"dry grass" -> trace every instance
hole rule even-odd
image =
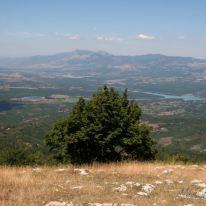
[[[202,189],[201,187],[191,184],[191,180],[198,179],[206,181],[206,165],[176,165],[156,163],[126,163],[122,164],[95,164],[91,166],[80,166],[88,171],[88,175],[80,175],[78,171],[74,171],[74,167],[67,165],[60,167],[42,167],[38,168],[24,167],[20,168],[12,167],[0,167],[0,206],[35,206],[46,205],[49,201],[70,202],[81,204],[92,203],[96,202],[103,203],[129,203],[141,206],[151,206],[155,205],[162,206],[183,206],[189,204],[196,206],[201,205],[206,205],[206,199],[201,199],[197,198],[196,193]],[[137,194],[145,183],[153,184],[156,188],[147,196],[141,196]],[[127,186],[127,190],[123,192],[113,190],[122,184]],[[139,187],[134,186],[132,187],[125,184],[129,181],[141,183]],[[166,179],[173,180],[172,185],[165,182]],[[162,181],[162,184],[155,184],[157,180]],[[180,197],[181,194],[185,196]]]

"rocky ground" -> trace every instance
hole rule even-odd
[[[151,163],[125,163],[123,164],[109,164],[75,167],[67,165],[59,167],[23,167],[19,168],[11,167],[0,167],[0,206],[78,206],[82,205],[95,206],[177,206],[206,206],[206,165],[191,165]]]

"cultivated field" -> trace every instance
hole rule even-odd
[[[37,167],[39,168],[23,167],[19,168],[13,167],[0,167],[0,206],[6,206],[68,206],[75,205],[108,206],[117,205],[128,206],[132,205],[143,206],[193,206],[206,205],[206,165],[185,165],[153,163],[126,163],[122,164],[97,164],[90,166],[72,167],[74,166],[48,167]]]

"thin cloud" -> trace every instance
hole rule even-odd
[[[73,35],[68,34],[64,36],[66,37],[66,38],[70,40],[80,40],[80,35],[78,34],[71,34]]]
[[[98,36],[97,35],[96,40],[101,41],[123,41],[124,39],[120,37],[108,36]]]
[[[54,35],[58,37],[63,38],[70,40],[80,40],[81,39],[79,34],[78,33],[74,34],[63,33],[55,32]]]
[[[143,34],[138,34],[136,38],[136,39],[149,40],[153,40],[157,38],[154,36]]]
[[[182,35],[178,37],[178,39],[183,40],[186,38],[184,37],[186,36]]]
[[[10,36],[19,37],[31,38],[36,37],[45,37],[46,35],[41,33],[37,33],[25,32],[8,32],[9,37]]]

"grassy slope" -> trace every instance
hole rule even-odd
[[[38,168],[24,167],[20,168],[10,167],[0,167],[0,206],[34,206],[45,205],[52,201],[67,202],[79,203],[78,204],[93,202],[106,203],[129,203],[137,205],[146,206],[156,205],[161,206],[169,206],[193,204],[196,206],[206,205],[206,200],[196,198],[196,193],[203,188],[190,184],[193,179],[200,179],[206,182],[206,165],[173,165],[157,163],[126,163],[122,164],[104,164],[102,165],[96,164],[92,166],[84,166],[80,167],[88,170],[88,175],[81,176],[79,172],[75,172],[73,167],[69,165],[64,165],[60,167],[44,167]],[[153,192],[147,196],[142,196],[136,194],[141,191],[142,186],[147,183],[152,184],[156,187]],[[122,184],[126,186],[127,190],[123,192],[113,190]],[[142,184],[138,187],[133,185],[132,187],[125,183],[129,181]],[[168,179],[174,181],[171,185],[164,181]],[[155,183],[158,179],[164,183],[162,184],[156,185]],[[189,198],[177,197],[180,195],[184,195]],[[173,171],[167,173],[168,169],[172,169]],[[166,173],[162,172],[166,170]]]

